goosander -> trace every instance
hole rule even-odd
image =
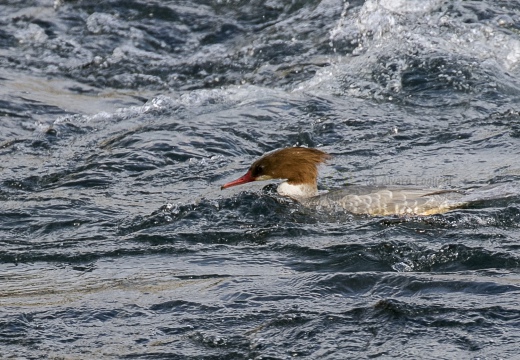
[[[394,215],[429,215],[443,213],[447,211],[467,205],[463,192],[452,190],[430,189],[396,186],[375,186],[349,185],[343,189],[330,191],[324,194],[318,194],[317,184],[318,166],[331,158],[328,154],[318,149],[299,147],[292,147],[278,150],[268,154],[255,161],[244,176],[222,185],[221,189],[251,182],[275,179],[286,179],[278,186],[277,191],[280,195],[289,197],[307,206],[327,208],[342,208],[351,214],[366,214],[375,216]]]

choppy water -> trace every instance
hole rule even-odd
[[[400,183],[446,188],[520,183],[520,1],[393,0],[276,2],[272,1],[31,1],[0,2],[0,357],[5,359],[162,358],[241,359],[344,358],[517,359],[520,336],[520,199],[516,197],[484,203],[450,213],[420,218],[371,218],[309,210],[257,184],[220,191],[218,186],[243,174],[252,161],[269,150],[296,145],[319,147],[335,156],[328,166],[321,168],[320,189],[338,188],[347,183]]]

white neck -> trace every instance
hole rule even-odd
[[[297,200],[307,198],[318,195],[317,187],[313,184],[302,184],[292,185],[285,181],[278,186],[277,191],[280,195],[289,197]]]

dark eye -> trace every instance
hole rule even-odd
[[[264,166],[262,165],[257,165],[252,168],[251,173],[253,177],[257,177],[263,174],[264,170]]]

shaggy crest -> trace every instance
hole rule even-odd
[[[253,163],[250,169],[251,175],[255,178],[267,176],[274,179],[287,179],[288,184],[298,184],[302,183],[315,184],[318,172],[318,165],[328,160],[332,157],[321,150],[301,147],[293,147],[278,150],[264,156]]]

